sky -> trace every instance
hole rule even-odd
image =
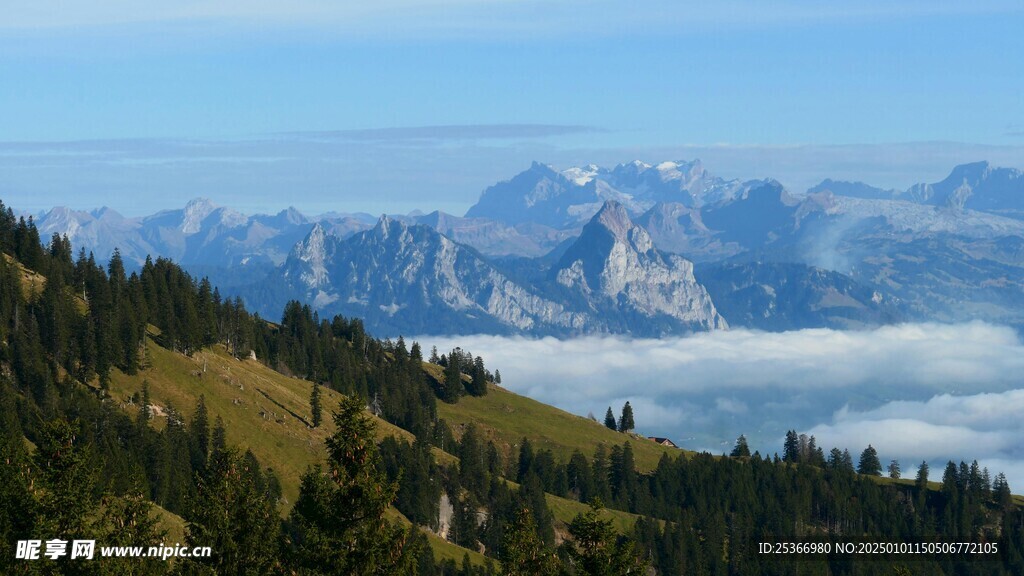
[[[640,435],[668,437],[682,448],[728,454],[740,434],[746,435],[752,449],[769,456],[781,451],[787,429],[814,436],[826,453],[833,447],[848,449],[855,459],[871,443],[885,466],[894,458],[911,478],[922,461],[928,461],[934,474],[940,474],[948,460],[972,462],[975,458],[993,474],[1004,472],[1016,494],[1024,487],[1024,421],[1020,417],[1024,410],[1024,346],[1018,333],[1009,328],[976,322],[963,324],[904,324],[857,331],[810,329],[775,334],[736,328],[675,338],[625,340],[619,337],[597,336],[569,340],[513,338],[495,336],[417,337],[426,350],[435,345],[443,352],[458,346],[484,359],[489,370],[500,370],[503,387],[581,416],[591,413],[602,419],[609,406],[617,416],[626,401],[630,402]]]
[[[107,205],[131,217],[177,207],[198,196],[250,213],[276,211],[402,213],[415,209],[464,213],[485,187],[526,169],[534,159],[561,168],[592,163],[702,159],[712,173],[728,178],[776,178],[797,193],[827,177],[862,181],[889,189],[942,180],[955,164],[981,160],[1024,169],[1024,5],[1018,0],[927,0],[838,2],[737,0],[624,2],[608,0],[382,0],[358,3],[321,0],[183,0],[170,3],[117,0],[0,1],[0,200],[31,213],[62,204],[85,210]],[[764,452],[775,452],[788,427],[816,435],[821,445],[847,447],[855,454],[871,441],[884,459],[903,458],[905,470],[921,459],[976,458],[1024,486],[1024,456],[1020,450],[1024,345],[1013,331],[996,326],[904,325],[860,332],[814,331],[768,334],[739,330],[675,339],[623,342],[615,338],[514,340],[483,336],[457,340],[502,371],[506,386],[582,415],[631,400],[640,431],[672,437],[686,447],[722,452],[743,432]]]
[[[855,179],[890,188],[940,179],[957,163],[984,159],[1024,168],[1024,34],[1024,4],[1000,0],[827,3],[808,1],[651,2],[494,0],[385,0],[373,3],[268,0],[158,3],[43,0],[29,3],[0,2],[0,195],[8,204],[34,212],[61,203],[84,209],[106,204],[132,216],[179,205],[198,195],[251,212],[273,212],[292,204],[310,214],[329,210],[405,213],[413,208],[463,213],[487,185],[509,178],[536,160],[563,168],[579,164],[702,158],[710,171],[730,178],[776,178],[798,192],[826,177]]]

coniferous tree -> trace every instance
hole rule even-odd
[[[861,454],[857,470],[859,474],[878,476],[881,475],[882,467],[876,451],[870,444]]]
[[[193,470],[202,471],[206,468],[209,452],[210,436],[209,417],[204,395],[200,395],[192,420],[189,427],[189,431],[191,442],[191,460]]]
[[[36,533],[41,538],[81,538],[93,533],[90,523],[94,518],[98,503],[94,490],[98,472],[93,463],[94,459],[89,448],[80,437],[78,426],[63,419],[48,421],[43,426],[41,440],[33,457],[39,474],[38,480],[41,485],[36,511],[37,516]]]
[[[797,463],[801,461],[801,456],[799,436],[795,430],[787,430],[784,446],[784,450],[783,461],[793,463]]]
[[[889,478],[895,479],[899,479],[901,476],[901,471],[900,466],[898,460],[892,459],[888,466],[888,474]]]
[[[211,460],[205,474],[200,477],[196,494],[190,508],[186,537],[186,543],[191,546],[209,546],[217,552],[208,558],[198,558],[185,561],[185,566],[206,565],[219,574],[270,574],[278,556],[275,544],[279,528],[279,523],[275,497],[270,497],[263,474],[254,458],[247,459],[230,449],[216,453]]]
[[[585,455],[577,449],[572,455],[566,469],[567,475],[568,488],[575,496],[578,501],[586,503],[590,501],[593,495],[593,482],[592,477],[593,473]]]
[[[915,483],[917,487],[922,488],[926,488],[927,486],[929,474],[929,466],[926,460],[922,462],[918,469]]]
[[[514,520],[506,529],[499,556],[505,569],[504,576],[556,576],[560,573],[558,559],[539,537],[533,514],[526,508],[517,511]]]
[[[320,426],[322,419],[321,392],[319,383],[314,383],[312,390],[310,400],[312,425],[315,429]]]
[[[570,564],[578,573],[593,576],[621,576],[645,574],[647,569],[646,561],[634,550],[633,543],[617,536],[610,520],[605,520],[600,517],[602,505],[598,502],[591,505],[591,509],[587,512],[576,516],[569,526],[569,532],[574,538],[566,547],[566,553],[570,560]]]
[[[614,431],[617,430],[617,424],[614,415],[610,406],[609,406],[607,410],[606,415],[604,421],[605,426]]]
[[[627,400],[623,407],[620,419],[618,423],[618,431],[623,433],[633,430],[635,426],[632,407]]]
[[[320,466],[314,467],[302,477],[300,493],[288,521],[288,541],[291,545],[289,563],[292,569],[309,574],[369,575],[388,574],[415,574],[418,542],[408,537],[408,533],[385,518],[385,513],[395,498],[398,486],[386,479],[381,469],[381,460],[375,440],[375,425],[370,417],[364,413],[364,403],[355,397],[344,397],[334,418],[338,431],[327,440],[328,458],[326,475]]]
[[[732,457],[739,457],[746,458],[750,457],[750,452],[747,440],[744,435],[741,434],[738,438],[734,447],[730,455]]]
[[[149,384],[148,380],[143,380],[141,395],[141,401],[137,418],[137,420],[141,426],[146,425],[152,418],[152,405]]]
[[[448,357],[448,361],[444,371],[444,379],[442,383],[441,399],[448,403],[454,403],[458,401],[463,389],[459,356],[456,349]]]
[[[994,502],[1004,510],[1008,510],[1012,508],[1013,504],[1012,494],[1006,478],[1004,474],[1001,472],[996,475],[993,484],[992,492]]]

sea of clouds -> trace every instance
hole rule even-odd
[[[948,460],[977,460],[993,473],[1004,471],[1016,493],[1024,487],[1024,343],[1013,329],[977,322],[963,324],[906,324],[859,331],[817,329],[772,333],[740,329],[660,339],[595,336],[565,340],[491,336],[423,337],[418,339],[427,351],[435,344],[442,353],[457,345],[485,359],[489,368],[501,370],[503,387],[580,415],[592,413],[601,420],[610,405],[617,416],[625,401],[631,401],[639,433],[669,437],[682,447],[716,453],[728,452],[739,434],[746,434],[753,448],[764,454],[781,453],[783,437],[789,428],[814,436],[826,452],[833,446],[849,449],[855,458],[870,443],[886,465],[890,459],[900,460],[905,476],[913,476],[921,461],[928,460],[935,480]]]

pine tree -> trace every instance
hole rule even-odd
[[[505,569],[504,576],[555,576],[560,573],[560,566],[557,558],[550,549],[546,547],[537,534],[537,529],[532,512],[524,508],[517,511],[514,521],[506,528],[500,551],[500,558]]]
[[[189,427],[189,432],[191,443],[191,460],[193,470],[200,471],[204,470],[208,461],[210,438],[209,418],[204,395],[200,395],[192,420]]]
[[[152,417],[152,408],[149,384],[148,380],[144,380],[142,384],[141,401],[137,418],[138,423],[142,426],[146,425]]]
[[[387,480],[382,470],[381,459],[376,443],[375,423],[364,411],[364,403],[356,397],[344,397],[333,417],[338,430],[327,440],[328,458],[326,474],[318,465],[302,476],[300,493],[288,521],[288,540],[291,544],[290,569],[305,573],[349,575],[393,575],[415,574],[419,541],[410,538],[407,532],[387,519],[385,515],[397,492],[397,485]]]
[[[892,459],[888,467],[888,476],[893,479],[899,479],[901,476],[901,471],[900,466],[898,460]]]
[[[447,403],[456,403],[458,400],[464,388],[462,382],[459,356],[454,349],[448,358],[447,366],[445,367],[441,393],[441,400]]]
[[[787,430],[784,446],[784,450],[783,461],[793,463],[797,463],[801,461],[800,445],[799,436],[795,430]]]
[[[633,413],[630,403],[628,401],[624,404],[618,426],[618,431],[623,433],[631,431],[635,428]]]
[[[319,383],[314,383],[311,394],[310,402],[312,417],[312,425],[314,429],[320,426],[322,419],[321,392]]]
[[[741,434],[738,438],[730,456],[736,458],[734,457],[750,458],[750,452],[747,440],[744,435]]]
[[[601,519],[600,514],[602,508],[599,502],[591,505],[591,509],[587,512],[576,516],[569,526],[569,531],[573,538],[572,542],[566,546],[566,553],[577,572],[591,576],[621,576],[646,574],[647,567],[646,562],[634,549],[632,541],[618,538],[611,521]]]
[[[263,474],[254,457],[244,458],[232,449],[217,453],[210,461],[207,473],[200,477],[196,495],[191,502],[186,542],[190,546],[209,546],[217,552],[211,557],[185,560],[185,566],[206,565],[219,574],[269,574],[277,559],[276,541],[279,531],[279,519],[276,506],[277,499],[268,492]]]
[[[609,406],[607,410],[604,422],[605,426],[614,431],[617,430],[617,426],[616,421],[614,415],[610,406]]]
[[[882,467],[878,457],[877,451],[870,445],[862,452],[857,469],[858,474],[877,476],[881,475]]]
[[[1013,500],[1011,490],[1004,474],[1000,472],[994,478],[992,491],[993,501],[1004,510],[1010,510],[1013,506]]]

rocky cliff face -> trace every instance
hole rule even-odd
[[[318,225],[292,252],[279,277],[288,288],[284,297],[305,299],[325,314],[344,314],[364,318],[371,330],[381,333],[518,333],[536,335],[567,335],[602,332],[653,335],[671,332],[724,328],[727,324],[716,311],[706,291],[694,280],[691,263],[683,258],[658,252],[646,232],[632,223],[621,204],[610,202],[585,228],[583,234],[547,276],[534,280],[512,279],[474,250],[458,244],[429,227],[382,217],[373,229],[345,238],[334,236]]]
[[[679,329],[706,330],[727,328],[727,323],[718,313],[707,292],[693,276],[693,263],[679,256],[658,251],[646,231],[632,222],[621,204],[609,201],[584,228],[580,237],[565,253],[550,273],[555,282],[578,295],[605,321],[609,331],[648,333],[644,325],[675,325]]]
[[[283,270],[284,281],[294,290],[300,292],[324,313],[338,313],[360,316],[379,331],[396,330],[406,333],[444,333],[485,331],[503,333],[566,333],[582,330],[587,324],[588,318],[544,297],[535,290],[520,285],[510,280],[474,251],[452,241],[426,226],[411,225],[383,216],[374,228],[345,239],[330,235],[318,226],[293,252]]]

